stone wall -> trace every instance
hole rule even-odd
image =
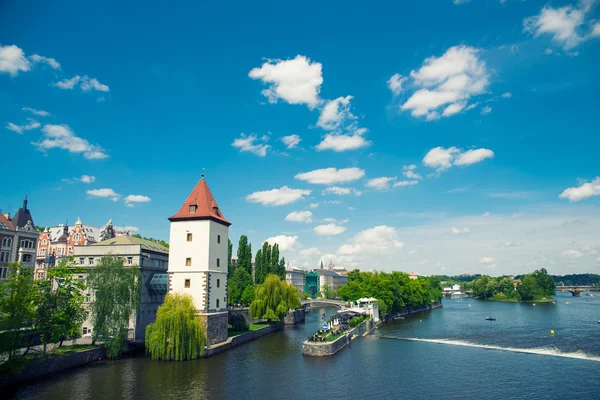
[[[219,313],[212,313],[208,314],[202,313],[198,315],[202,326],[205,331],[207,338],[207,345],[210,346],[223,342],[228,339],[228,312],[223,312]]]
[[[368,319],[355,328],[351,330],[345,335],[332,342],[325,343],[306,341],[303,344],[302,351],[303,355],[312,356],[329,356],[333,355],[351,343],[352,341],[373,329],[374,325],[373,320]]]
[[[234,315],[241,315],[245,318],[246,322],[248,325],[253,322],[253,321],[250,316],[248,308],[244,308],[242,309],[231,309],[229,310],[228,321],[231,321],[231,317]]]
[[[259,338],[282,329],[282,324],[273,324],[269,326],[255,331],[251,331],[229,338],[225,341],[209,347],[205,350],[203,357],[210,357],[245,343]]]
[[[284,318],[284,324],[287,325],[294,325],[305,321],[305,312],[304,308],[300,308],[295,310],[288,312]]]
[[[423,304],[423,305],[415,307],[409,306],[402,307],[399,313],[388,314],[381,320],[385,321],[400,316],[404,316],[415,313],[421,312],[438,308],[443,305],[440,303],[433,303],[435,304],[427,305]]]
[[[98,348],[70,354],[63,356],[51,357],[34,361],[22,370],[20,375],[4,379],[0,381],[0,387],[15,385],[50,374],[62,371],[84,365],[102,359],[106,357],[106,350],[103,346]]]

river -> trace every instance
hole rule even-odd
[[[315,358],[301,356],[301,343],[319,326],[321,312],[332,315],[336,309],[315,310],[308,314],[306,323],[292,327],[208,359],[180,362],[157,362],[145,357],[99,362],[83,368],[50,377],[22,387],[15,396],[20,399],[84,400],[89,399],[255,399],[336,399],[340,398],[469,399],[589,399],[600,398],[600,301],[599,297],[571,297],[570,293],[557,293],[556,304],[518,304],[446,299],[442,308],[387,323],[368,336],[357,340],[333,357]],[[486,321],[485,316],[494,316],[497,321]]]

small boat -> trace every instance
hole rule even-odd
[[[600,320],[598,320],[598,324],[600,324]]]
[[[568,301],[566,302],[564,303],[566,304],[570,304],[572,303]]]
[[[537,305],[535,304],[537,303],[532,303],[533,306]]]
[[[469,309],[471,307],[471,303],[469,303],[468,305]]]
[[[485,320],[490,321],[496,321],[496,318],[488,316],[488,317],[485,318]]]

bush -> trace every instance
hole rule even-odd
[[[249,329],[249,327],[246,320],[243,315],[238,314],[234,314],[230,316],[229,320],[229,324],[231,324],[232,328],[232,330],[237,331],[245,331]]]
[[[359,317],[356,317],[351,319],[349,322],[350,327],[354,328],[355,327],[361,324],[365,319],[364,315]]]

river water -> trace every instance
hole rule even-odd
[[[21,388],[15,396],[20,399],[112,399],[192,399],[211,398],[250,399],[336,399],[340,398],[467,399],[600,399],[600,296],[574,298],[568,293],[557,293],[556,304],[515,304],[453,299],[444,300],[444,307],[385,324],[370,335],[359,339],[333,357],[313,358],[301,355],[301,344],[320,324],[321,313],[334,314],[336,309],[315,310],[307,315],[307,323],[286,329],[211,358],[184,362],[158,362],[142,357],[96,363],[84,368],[56,375]],[[496,317],[497,321],[485,321],[486,316]]]

